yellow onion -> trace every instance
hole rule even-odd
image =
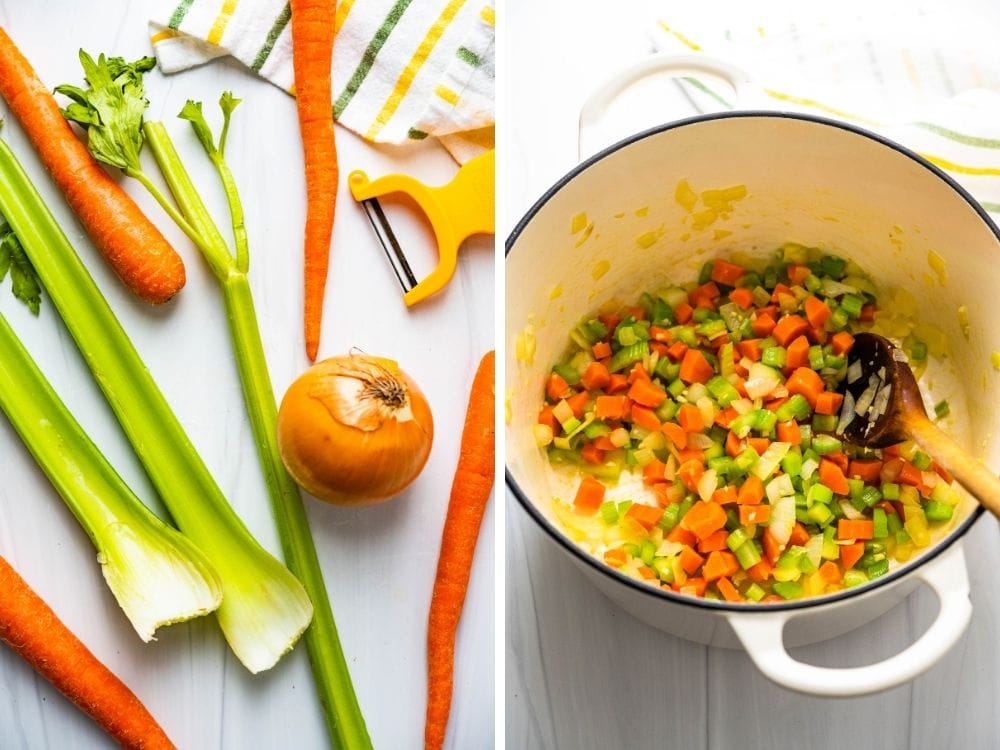
[[[323,360],[309,369],[292,384],[283,398],[278,415],[278,441],[283,462],[291,475],[306,491],[323,500],[340,505],[364,505],[383,501],[399,493],[417,477],[429,457],[433,436],[433,420],[427,401],[418,387],[394,361],[362,354],[352,354]]]

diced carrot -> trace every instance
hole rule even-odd
[[[680,362],[685,356],[688,350],[688,346],[681,341],[677,341],[670,345],[667,351],[667,356],[674,362]]]
[[[842,394],[830,391],[824,391],[818,394],[815,404],[815,413],[823,415],[835,415],[839,414],[844,397]]]
[[[621,316],[609,314],[602,314],[597,317],[608,331],[614,331],[622,320]]]
[[[701,461],[693,460],[682,463],[677,470],[677,475],[691,492],[696,492],[698,483],[704,473],[704,466]]]
[[[758,314],[756,318],[752,321],[751,327],[755,336],[763,338],[769,336],[775,328],[775,321],[770,315],[764,314]]]
[[[590,403],[590,395],[585,390],[566,399],[567,403],[572,410],[575,417],[579,419],[583,417],[586,406]]]
[[[762,355],[762,351],[760,345],[761,339],[747,339],[737,343],[737,348],[741,355],[754,362],[760,361]]]
[[[793,445],[801,445],[801,431],[797,422],[793,421],[787,422],[779,422],[776,428],[778,441],[789,443]]]
[[[655,413],[652,410],[634,403],[631,409],[631,420],[634,424],[647,430],[656,431],[660,429],[661,424]]]
[[[639,503],[633,503],[626,512],[626,515],[632,518],[649,531],[658,524],[664,512],[662,508],[655,507]]]
[[[650,338],[654,341],[665,343],[669,343],[673,341],[674,335],[670,329],[656,326],[650,326],[649,330]]]
[[[684,430],[689,433],[700,432],[705,429],[704,420],[701,412],[697,407],[690,404],[682,404],[678,411],[677,418],[679,423]]]
[[[701,541],[725,525],[727,519],[725,511],[718,503],[701,501],[694,504],[681,521],[681,525],[688,529]]]
[[[758,455],[762,455],[769,448],[771,441],[767,438],[758,437],[754,438],[748,438],[747,443],[749,447],[753,448]]]
[[[783,283],[779,282],[775,287],[772,293],[771,300],[774,303],[779,303],[781,296],[794,296],[790,288]]]
[[[679,557],[680,566],[684,571],[690,575],[699,569],[704,562],[704,558],[697,553],[689,546],[685,546],[681,551]]]
[[[726,452],[729,457],[736,457],[742,450],[742,445],[739,437],[734,432],[730,431],[727,435],[725,447],[726,447]]]
[[[552,401],[558,401],[571,395],[572,391],[565,379],[555,372],[551,372],[548,378],[546,386],[546,395]]]
[[[672,422],[665,422],[660,427],[661,431],[666,435],[678,450],[683,450],[687,444],[687,432],[679,424]]]
[[[647,580],[651,580],[657,577],[655,572],[650,567],[645,565],[641,565],[638,569],[638,571],[641,577]]]
[[[711,278],[714,282],[728,286],[735,287],[742,278],[746,274],[746,270],[742,267],[721,259],[715,259],[711,273]]]
[[[830,341],[833,353],[838,356],[843,356],[850,352],[854,344],[854,338],[851,334],[842,331],[833,335]]]
[[[741,309],[746,310],[750,308],[753,304],[753,296],[751,290],[741,287],[739,287],[732,290],[729,295],[730,300]]]
[[[715,418],[714,423],[727,430],[731,424],[738,416],[738,412],[733,407],[727,407],[726,409],[722,409],[717,412]]]
[[[680,463],[683,463],[691,461],[696,461],[702,464],[705,464],[705,456],[704,451],[699,449],[688,448],[683,450],[678,451],[678,455]]]
[[[627,308],[627,313],[638,321],[640,320],[644,320],[646,315],[645,311],[642,307],[638,306],[632,306]]]
[[[756,506],[760,504],[763,498],[765,493],[762,481],[756,475],[749,475],[738,492],[738,503],[742,505]]]
[[[849,494],[849,485],[842,469],[832,461],[824,457],[820,461],[819,474],[820,482],[826,486],[836,494],[845,495]]]
[[[614,450],[617,448],[607,435],[603,435],[597,437],[592,441],[595,447],[603,451],[609,451]]]
[[[804,546],[808,541],[810,536],[804,525],[797,521],[793,527],[791,536],[789,538],[789,543],[793,545]]]
[[[901,467],[897,478],[898,482],[916,487],[922,483],[922,476],[920,470],[915,467],[911,462],[904,461]]]
[[[735,485],[730,485],[716,490],[711,497],[712,501],[721,504],[719,505],[736,504],[738,501],[737,489]]]
[[[631,369],[628,376],[628,383],[633,384],[642,380],[649,381],[650,377],[642,363],[636,363]]]
[[[815,406],[817,396],[824,390],[824,384],[821,377],[813,370],[807,367],[798,367],[788,379],[786,383],[786,388],[790,394],[801,394],[809,402],[811,406]]]
[[[603,389],[610,381],[610,374],[607,367],[603,364],[595,361],[589,364],[581,377],[581,382],[587,390],[596,390]]]
[[[688,530],[677,524],[667,536],[666,539],[672,542],[676,542],[690,547],[697,543],[697,538]]]
[[[727,551],[716,551],[710,553],[703,567],[703,575],[706,580],[711,581],[723,577],[731,576],[735,573],[740,570],[740,566],[734,554]]]
[[[772,564],[776,563],[783,550],[784,545],[780,544],[772,534],[765,533],[762,538],[762,544],[765,558]]]
[[[805,299],[804,306],[806,316],[811,326],[816,327],[822,327],[831,316],[831,311],[828,305],[814,296],[811,296]]]
[[[953,481],[953,477],[951,473],[946,469],[935,462],[932,465],[932,470],[940,476],[946,483],[951,484]]]
[[[666,358],[668,355],[669,347],[667,344],[656,341],[650,341],[649,344],[650,350],[655,353],[661,358]]]
[[[679,377],[684,382],[689,384],[694,383],[706,383],[714,374],[714,370],[700,350],[694,349],[689,349],[685,354],[681,365]]]
[[[696,297],[703,297],[710,300],[718,300],[721,296],[721,292],[717,285],[714,282],[710,281],[698,287],[694,291],[689,294],[689,299]]]
[[[841,469],[846,475],[849,468],[850,460],[846,454],[842,451],[838,451],[832,453],[826,454],[825,458],[830,461],[831,461]]]
[[[802,335],[793,340],[787,348],[786,357],[786,363],[785,367],[786,371],[793,371],[798,368],[808,366],[808,361],[809,341],[806,336]]]
[[[873,322],[875,318],[875,313],[877,310],[876,304],[867,304],[862,307],[859,317],[859,322]]]
[[[643,467],[643,474],[644,484],[651,485],[665,481],[665,475],[666,465],[662,462],[655,458]]]
[[[697,597],[703,597],[708,583],[707,579],[700,578],[690,578],[682,585],[674,584],[674,589],[680,592],[688,594]]]
[[[627,376],[620,373],[615,373],[610,375],[609,383],[605,388],[605,392],[610,395],[626,390],[628,387],[628,383]]]
[[[858,540],[867,540],[873,538],[874,530],[874,525],[872,520],[866,519],[859,519],[855,520],[847,519],[839,519],[837,534],[839,540],[853,539]]]
[[[549,427],[554,435],[558,435],[560,430],[560,426],[554,414],[551,406],[545,403],[539,412],[538,423]]]
[[[882,462],[876,459],[871,460],[854,460],[850,462],[847,475],[851,478],[857,478],[862,480],[867,483],[879,483],[882,466]]]
[[[854,542],[856,543],[840,546],[840,558],[844,569],[851,569],[864,554],[864,542]]]
[[[766,604],[775,603],[782,603],[785,601],[784,598],[779,595],[775,594],[770,594],[761,599],[760,603]]]
[[[759,307],[757,310],[757,316],[767,315],[776,320],[778,316],[779,312],[779,307],[776,305],[770,305],[763,307]]]
[[[740,522],[742,526],[761,523],[765,523],[769,520],[770,512],[770,505],[751,505],[748,504],[740,506],[739,512]]]
[[[840,582],[842,578],[841,572],[839,566],[832,561],[827,561],[819,567],[818,572],[821,578],[828,583],[835,584]]]
[[[628,393],[628,397],[640,404],[652,408],[656,408],[665,400],[667,395],[664,390],[649,380],[638,379],[634,382]]]
[[[614,549],[608,550],[604,553],[604,559],[605,563],[614,567],[620,567],[624,565],[627,559],[627,555],[624,549],[619,547]]]
[[[760,562],[749,568],[747,572],[751,579],[758,583],[763,583],[770,579],[773,570],[773,566],[766,558],[762,558]]]
[[[576,494],[574,501],[574,509],[579,513],[593,514],[597,512],[604,499],[606,488],[601,482],[588,475],[583,478]]]
[[[800,285],[804,284],[806,279],[811,275],[811,270],[807,265],[792,264],[787,267],[786,271],[790,281],[796,285]]]
[[[719,591],[726,600],[732,602],[738,602],[743,601],[743,598],[738,591],[728,578],[723,577],[716,580],[716,586]]]
[[[799,336],[806,334],[809,328],[808,324],[804,319],[797,315],[787,315],[778,321],[772,333],[773,336],[780,346],[786,346]]]
[[[602,341],[592,346],[592,353],[596,360],[604,359],[612,356],[612,350],[610,345],[608,342]]]
[[[587,463],[594,464],[601,464],[604,460],[604,451],[597,447],[593,441],[583,446],[580,451],[580,455]]]
[[[812,342],[816,344],[823,345],[827,342],[828,335],[824,328],[818,327],[811,327],[807,335]]]
[[[681,302],[674,310],[675,317],[678,323],[684,325],[690,321],[693,313],[693,307],[686,302]]]
[[[698,551],[702,554],[706,554],[727,549],[726,541],[729,533],[724,529],[720,529],[699,542],[698,547]]]
[[[625,414],[628,401],[627,397],[623,395],[617,396],[598,396],[595,401],[595,409],[594,413],[596,419],[606,419],[619,420],[623,418]]]

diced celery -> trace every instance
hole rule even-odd
[[[733,531],[727,538],[726,542],[730,550],[734,552],[746,542],[752,538],[751,534],[744,528],[740,527]]]
[[[761,554],[756,544],[753,540],[748,540],[735,550],[735,555],[742,568],[746,570],[752,567],[761,561]]]
[[[914,454],[911,461],[916,468],[922,471],[926,471],[931,468],[932,460],[928,454],[918,450]]]
[[[779,582],[772,584],[772,590],[777,594],[786,600],[796,598],[800,596],[802,592],[802,587],[797,583],[791,581]]]
[[[796,449],[791,449],[784,457],[781,462],[781,466],[784,473],[794,478],[800,476],[802,468],[802,457],[800,452]]]
[[[898,500],[900,497],[900,486],[895,483],[882,483],[881,488],[883,498],[887,500]]]
[[[833,514],[827,505],[820,503],[816,503],[807,509],[806,514],[812,521],[821,526],[828,524],[833,519]]]
[[[889,536],[888,520],[886,512],[881,508],[875,508],[873,512],[873,535],[875,539],[883,539]]]
[[[659,525],[664,531],[669,532],[675,527],[679,520],[681,505],[676,503],[667,506],[660,520]]]
[[[639,556],[645,565],[651,566],[655,558],[656,544],[647,539],[642,541],[639,550]]]
[[[866,568],[867,575],[869,580],[885,575],[889,570],[889,562],[887,558],[884,558],[873,563]]]
[[[845,588],[852,588],[868,582],[868,577],[863,571],[854,569],[853,568],[844,572],[842,582]]]
[[[556,364],[552,371],[564,379],[568,385],[573,386],[579,384],[580,380],[580,374],[576,369],[568,365],[562,364]]]
[[[927,520],[934,522],[945,522],[951,520],[953,513],[953,507],[948,504],[934,500],[930,500],[925,506],[924,510]]]
[[[838,439],[829,435],[821,434],[815,436],[812,441],[812,449],[821,456],[827,454],[840,452],[843,448],[843,443]]]
[[[586,425],[582,433],[590,440],[600,437],[609,435],[612,431],[610,427],[602,421],[593,421]]]
[[[612,372],[618,372],[634,364],[642,361],[647,355],[649,351],[648,343],[645,341],[639,341],[629,346],[625,346],[614,354],[609,364],[609,370]]]
[[[605,523],[609,525],[617,523],[619,517],[617,505],[614,501],[607,501],[602,503],[599,509],[600,516]]]
[[[754,581],[747,589],[745,593],[746,598],[752,601],[757,602],[761,601],[766,595],[765,590]]]
[[[780,346],[775,346],[764,350],[761,359],[761,363],[770,367],[780,369],[785,367],[786,362],[787,352],[785,348]]]
[[[882,498],[882,494],[879,489],[873,486],[865,486],[860,495],[861,500],[865,507],[870,508],[880,501]]]
[[[675,398],[680,396],[685,392],[686,387],[682,380],[676,379],[667,386],[668,393]]]
[[[936,404],[934,408],[936,419],[943,419],[950,415],[950,406],[947,400],[942,400]]]
[[[815,345],[809,348],[808,356],[810,367],[815,370],[821,370],[825,364],[825,359],[823,350],[821,346]]]
[[[674,582],[673,557],[656,557],[653,561],[651,567],[660,579],[662,581],[669,584]]]

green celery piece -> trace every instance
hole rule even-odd
[[[222,581],[224,599],[216,614],[226,639],[241,662],[253,673],[272,667],[294,644],[312,619],[312,606],[301,584],[283,565],[259,545],[227,502],[108,304],[5,141],[0,141],[0,210],[17,235],[42,282],[153,483],[182,532],[206,555]]]
[[[9,271],[11,276],[11,287],[14,297],[24,303],[34,315],[38,315],[41,301],[41,288],[35,271],[16,236],[6,223],[0,226],[0,281],[1,283]]]
[[[217,609],[222,601],[222,584],[207,558],[191,541],[155,516],[134,494],[78,424],[5,320],[0,314],[0,407],[49,479],[93,542],[104,578],[129,621],[144,642],[150,641],[159,627],[205,615]]]
[[[163,123],[147,121],[144,132],[157,163],[182,212],[212,249],[205,256],[221,286],[242,388],[286,562],[303,583],[314,605],[313,625],[305,632],[305,641],[329,733],[341,750],[371,748],[371,741],[356,696],[341,645],[327,591],[299,489],[285,469],[277,444],[277,409],[247,275],[249,260],[246,234],[234,226],[243,222],[238,191],[222,152],[212,144],[210,130],[207,139],[200,138],[220,176],[233,219],[237,253],[234,259],[190,178]],[[188,104],[183,111],[184,119],[203,120],[200,107]]]

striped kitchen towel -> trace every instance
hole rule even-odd
[[[372,142],[401,143],[437,137],[460,163],[493,146],[494,102],[494,5],[489,0],[340,0],[335,18],[336,36],[333,70],[334,119]],[[289,4],[284,0],[179,0],[173,0],[163,14],[150,22],[151,39],[162,72],[172,74],[229,54],[261,76],[294,95]]]
[[[756,83],[751,100],[735,101],[734,92],[720,82],[704,78],[680,78],[675,81],[687,112],[670,112],[674,116],[745,107],[809,113],[843,120],[881,133],[913,149],[949,173],[969,190],[995,218],[1000,218],[1000,59],[995,54],[995,39],[988,32],[1000,18],[1000,6],[983,5],[980,24],[926,0],[917,4],[848,2],[849,8],[777,0],[768,4],[722,1],[723,7],[709,17],[693,7],[676,6],[668,17],[658,13],[649,32],[656,50],[666,52],[703,53],[735,63],[747,71]]]

